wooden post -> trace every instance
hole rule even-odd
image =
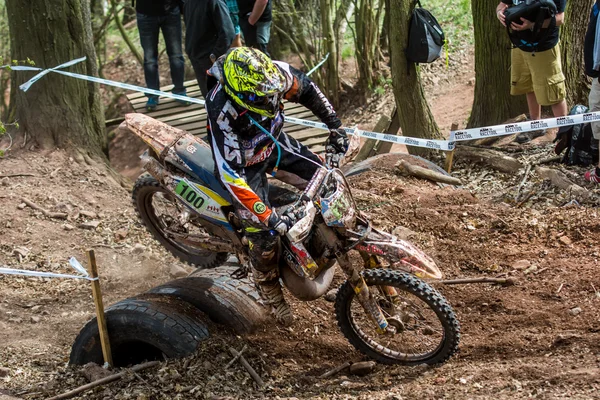
[[[453,150],[446,153],[445,168],[448,173],[451,173],[452,166],[453,162],[454,152],[455,154],[455,149],[453,149]],[[451,131],[456,131],[458,128],[458,124],[456,123],[452,123],[451,127]]]
[[[94,251],[90,249],[87,251],[90,273],[90,277],[97,279],[92,281],[92,292],[95,305],[100,339],[104,360],[107,363],[111,366],[113,366],[113,361],[107,328],[101,292],[95,256]]]
[[[400,128],[400,124],[398,112],[395,106],[391,118],[391,122],[385,132],[392,135],[397,135]],[[375,151],[377,155],[382,154],[389,153],[394,143],[390,142],[379,141],[376,146]]]
[[[362,161],[374,155],[376,143],[380,142],[375,139],[367,139],[365,143],[364,143],[354,161],[357,162]],[[375,132],[385,132],[388,128],[391,122],[391,119],[385,115],[382,115],[376,125],[374,129]]]

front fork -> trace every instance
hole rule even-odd
[[[396,329],[388,323],[381,309],[377,303],[374,296],[371,297],[370,290],[361,274],[359,273],[359,269],[355,267],[349,259],[348,254],[339,252],[336,256],[339,265],[348,278],[348,280],[353,288],[359,302],[369,317],[377,327],[378,333],[395,333]],[[365,256],[377,263],[376,260],[361,252],[364,260]],[[395,292],[395,288],[388,288]],[[367,265],[366,259],[364,264]]]

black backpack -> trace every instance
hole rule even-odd
[[[556,26],[556,18],[557,8],[555,3],[551,0],[526,0],[518,5],[507,8],[504,13],[507,32],[514,47],[527,51],[535,51],[538,44],[544,40]],[[511,34],[510,27],[511,23],[514,22],[521,24],[520,18],[524,18],[535,23],[531,32],[530,41],[527,41],[518,35]],[[548,27],[541,35],[542,26],[546,18],[552,18]]]
[[[408,42],[408,46],[405,52],[408,61],[416,63],[430,63],[441,57],[443,46],[445,42],[445,37],[444,33],[436,19],[430,12],[422,7],[420,1],[416,0],[410,23]]]
[[[566,143],[566,152],[562,158],[561,162],[568,165],[578,165],[583,166],[596,165],[598,162],[598,140],[594,139],[590,123],[561,127],[558,132],[555,141],[560,142],[564,140]],[[581,114],[588,111],[587,107],[580,105],[576,105],[570,110],[569,115]]]

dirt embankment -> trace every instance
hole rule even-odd
[[[439,287],[458,313],[463,332],[460,353],[440,368],[376,367],[375,373],[363,378],[340,375],[321,381],[315,377],[346,360],[363,359],[338,332],[331,304],[321,300],[310,303],[292,302],[298,320],[290,330],[272,326],[250,337],[238,337],[213,327],[212,336],[191,359],[166,363],[157,371],[150,371],[87,394],[85,398],[146,399],[242,397],[399,399],[404,398],[593,398],[600,387],[600,290],[597,240],[600,236],[598,209],[580,207],[531,209],[480,200],[464,189],[441,188],[428,182],[396,176],[390,166],[382,165],[376,170],[350,179],[360,209],[382,228],[392,231],[401,226],[412,241],[437,259],[447,277],[511,275],[519,284],[508,288],[486,285]],[[74,161],[59,151],[46,154],[18,152],[0,164],[0,174],[31,173],[36,176],[4,178],[0,187],[0,264],[14,267],[64,272],[70,271],[66,261],[71,255],[82,259],[85,248],[95,247],[107,305],[170,279],[170,269],[179,265],[156,244],[138,223],[127,193],[101,169]],[[50,279],[0,277],[0,365],[7,377],[0,377],[0,387],[26,398],[41,399],[86,382],[76,370],[65,367],[71,345],[79,329],[94,314],[87,282]],[[270,385],[264,392],[256,391],[246,373],[238,365],[225,370],[229,345],[239,349],[247,343],[247,357]],[[69,220],[49,219],[28,207],[22,208],[22,196],[49,210],[68,213]]]

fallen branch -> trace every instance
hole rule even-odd
[[[535,171],[541,178],[549,180],[555,186],[561,189],[569,191],[574,195],[580,198],[586,199],[590,196],[590,192],[586,189],[574,183],[562,172],[554,169],[542,167],[537,166]]]
[[[49,218],[62,219],[67,219],[68,215],[66,213],[52,212],[49,211],[39,206],[33,202],[23,197],[21,201],[31,208],[38,211],[42,212],[45,216]]]
[[[261,389],[264,385],[264,382],[252,367],[243,356],[234,349],[230,347],[229,351],[232,356],[237,357],[242,365],[247,371],[250,375]]]
[[[526,168],[524,176],[519,186],[518,187],[517,192],[515,196],[515,202],[518,202],[518,199],[522,189],[527,180],[529,173],[531,169],[531,164],[528,164]]]
[[[480,278],[469,278],[450,280],[442,280],[437,282],[447,285],[462,284],[485,283],[492,283],[501,284],[505,286],[511,286],[516,284],[516,280],[512,278],[495,278],[484,277]]]
[[[420,178],[452,185],[462,185],[461,180],[447,175],[418,166],[409,163],[405,160],[400,160],[395,166],[400,172],[400,173],[413,176]]]
[[[319,379],[325,379],[340,372],[341,371],[351,366],[353,364],[350,362],[345,362],[345,363],[338,366],[326,372],[320,376],[319,375]]]
[[[247,347],[245,344],[242,349],[238,354],[237,356],[233,356],[235,357],[226,365],[224,369],[228,369],[234,362],[238,360],[239,356],[240,358],[242,354],[246,349]]]
[[[463,158],[474,162],[481,163],[501,172],[514,173],[523,168],[523,165],[517,160],[500,152],[492,150],[461,145],[456,147],[456,158]]]
[[[160,364],[158,361],[153,361],[134,366],[129,370],[116,374],[107,377],[90,383],[79,387],[73,390],[51,398],[46,400],[61,400],[71,398],[79,394],[95,387],[109,383],[120,379],[129,373],[129,371],[133,372],[133,373],[156,366]]]
[[[552,156],[554,157],[545,158],[534,163],[534,165],[539,165],[552,163],[559,162],[562,160],[562,156]]]
[[[36,175],[28,173],[19,173],[15,174],[0,174],[0,179],[4,178],[21,177],[35,177]]]

